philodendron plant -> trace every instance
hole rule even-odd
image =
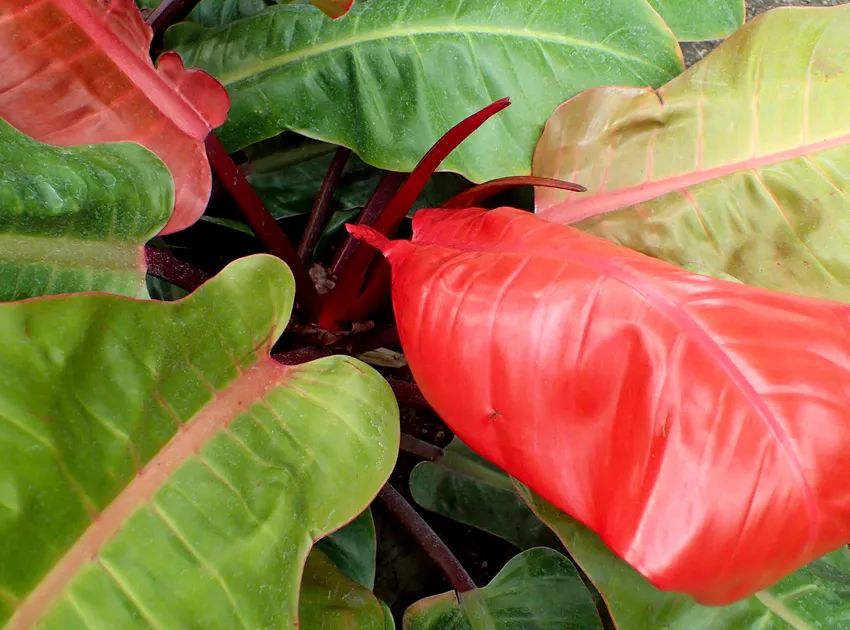
[[[200,0],[0,0],[0,623],[9,628],[349,628],[589,630],[850,629],[850,500],[844,479],[850,444],[846,220],[850,8],[775,11],[744,26],[743,0],[448,0]],[[398,520],[447,578],[444,587],[394,586],[385,569],[406,556],[377,535]],[[448,540],[482,542],[486,560],[467,570],[405,498],[408,492],[424,511],[438,512]],[[738,32],[685,74],[679,41],[724,37]],[[392,476],[399,449],[428,461]],[[442,442],[443,448],[400,433],[400,406],[407,432]],[[533,209],[516,185],[535,186]],[[482,208],[491,195],[512,207]],[[427,574],[419,565],[397,575]]]

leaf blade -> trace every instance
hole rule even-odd
[[[519,491],[533,509],[561,538],[573,557],[600,590],[619,630],[638,630],[649,627],[662,627],[668,630],[734,630],[744,627],[758,627],[767,630],[801,630],[834,628],[843,630],[848,627],[846,595],[850,586],[850,574],[845,570],[831,571],[829,566],[837,563],[846,565],[850,554],[846,547],[817,560],[765,591],[760,592],[747,599],[721,608],[701,606],[686,596],[658,591],[640,575],[611,552],[591,531],[536,495],[526,487],[518,484]]]
[[[405,630],[471,629],[484,628],[503,629],[519,627],[538,630],[558,629],[585,630],[601,627],[601,622],[588,592],[575,568],[567,558],[551,549],[541,547],[527,550],[512,558],[487,586],[460,594],[451,592],[427,598],[414,604],[405,612],[403,626]]]
[[[229,104],[227,93],[213,78],[200,71],[185,70],[176,54],[161,57],[155,70],[148,53],[152,35],[132,0],[113,0],[110,4],[91,0],[68,0],[33,3],[26,0],[9,0],[0,9],[0,61],[7,69],[0,83],[0,117],[37,140],[65,146],[100,142],[137,141],[164,159],[176,181],[175,211],[162,233],[170,233],[193,224],[203,212],[211,191],[211,175],[202,144],[209,131],[224,122]]]
[[[835,444],[850,439],[844,403],[844,358],[850,351],[846,337],[847,305],[771,292],[690,273],[578,231],[508,208],[492,210],[424,210],[414,217],[414,243],[383,239],[361,227],[349,228],[383,251],[393,267],[393,302],[404,353],[423,395],[457,435],[483,456],[589,526],[611,547],[660,589],[689,593],[703,604],[720,605],[750,595],[847,542],[850,535],[843,510],[845,491],[828,472],[838,462]],[[813,425],[815,408],[826,431]]]
[[[104,291],[134,297],[146,297],[143,244],[165,225],[173,206],[173,182],[165,165],[146,149],[129,143],[61,148],[45,145],[25,136],[0,119],[0,275],[0,301],[19,300],[43,295],[87,291]]]
[[[165,45],[179,51],[189,64],[206,69],[226,85],[234,101],[230,118],[220,135],[230,151],[288,129],[353,149],[368,163],[389,170],[410,171],[439,135],[438,131],[503,95],[524,96],[499,123],[475,136],[449,158],[443,167],[475,181],[506,175],[529,174],[530,148],[539,134],[539,126],[560,98],[589,86],[615,82],[654,84],[679,72],[682,63],[677,45],[658,17],[646,4],[625,0],[605,15],[580,7],[568,15],[555,0],[540,2],[538,11],[513,10],[507,5],[494,13],[492,3],[482,0],[436,5],[412,1],[381,0],[358,4],[343,20],[331,22],[299,6],[272,7],[263,13],[212,32],[183,24],[169,30]],[[636,24],[658,36],[648,49],[622,34],[603,44],[603,37],[620,29],[629,34]],[[306,89],[311,98],[277,107],[277,96]],[[231,56],[215,55],[217,43],[230,41]],[[558,91],[542,90],[541,79],[557,82]],[[416,84],[432,88],[428,99],[418,96]],[[332,69],[350,66],[358,70],[351,76]],[[516,147],[518,151],[493,151],[494,146]],[[611,69],[603,77],[593,67]],[[462,84],[466,97],[456,98]],[[364,120],[364,125],[352,126],[352,120]]]
[[[3,435],[0,446],[14,475],[11,479],[20,507],[13,521],[4,521],[0,587],[22,602],[8,627],[26,627],[28,619],[43,618],[47,626],[63,627],[77,618],[100,619],[101,610],[116,615],[105,623],[173,627],[199,623],[209,628],[290,624],[297,618],[297,598],[303,562],[314,540],[348,522],[369,503],[388,475],[395,457],[397,407],[383,378],[355,360],[333,358],[293,367],[278,366],[267,352],[288,321],[293,292],[291,273],[270,255],[239,260],[188,297],[176,302],[139,302],[106,295],[78,295],[1,305],[3,330],[29,330],[0,351],[0,374],[20,374],[0,395]],[[67,386],[52,388],[52,395],[35,398],[27,392],[44,377]],[[339,474],[335,466],[358,468],[358,484]],[[38,361],[41,343],[50,349],[50,362]],[[138,335],[150,340],[144,346],[131,343]],[[23,552],[30,562],[23,564],[12,561]],[[49,535],[59,514],[62,529]],[[85,355],[71,350],[82,344],[89,349]]]
[[[846,262],[840,252],[848,231],[848,182],[842,166],[850,154],[850,116],[830,105],[850,88],[844,64],[850,15],[847,5],[822,9],[785,8],[759,16],[686,73],[655,92],[613,88],[586,93],[561,106],[549,122],[536,152],[535,175],[569,174],[588,187],[589,193],[576,197],[539,189],[535,192],[537,211],[544,219],[575,224],[583,230],[678,265],[728,275],[757,286],[829,299],[848,300]],[[591,127],[607,129],[594,139]],[[788,52],[787,41],[795,41],[795,47]],[[581,144],[581,157],[574,149]]]

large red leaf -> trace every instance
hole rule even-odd
[[[225,88],[209,75],[199,70],[185,70],[179,57],[172,52],[162,56],[155,70],[148,54],[152,34],[132,0],[3,0],[0,4],[0,116],[21,131],[40,141],[62,146],[115,141],[136,141],[154,152],[167,164],[175,180],[175,210],[162,233],[171,233],[188,227],[202,215],[211,191],[211,174],[202,143],[211,130],[224,122],[230,102]]]
[[[798,568],[850,540],[850,410],[850,306],[764,290],[694,274],[566,226],[553,224],[516,209],[421,210],[414,218],[414,242],[389,241],[364,227],[349,228],[384,251],[392,266],[394,304],[400,337],[413,374],[427,399],[464,442],[595,531],[616,552],[661,589],[686,592],[705,604],[725,604],[763,589]]]

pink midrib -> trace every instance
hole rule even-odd
[[[194,418],[180,425],[174,436],[101,513],[18,607],[6,626],[5,630],[24,630],[36,626],[85,565],[96,560],[99,553],[119,532],[128,519],[136,510],[150,502],[155,494],[179,467],[198,452],[218,432],[227,428],[234,419],[275,388],[290,374],[291,369],[266,356],[254,366],[245,370],[229,385],[216,393],[214,399],[198,412]]]
[[[147,61],[129,49],[128,45],[106,26],[103,20],[89,9],[84,0],[48,0],[67,15],[73,23],[87,34],[103,52],[107,55],[162,114],[171,120],[182,131],[193,138],[201,140],[209,134],[209,125],[175,88],[169,85]]]
[[[798,158],[810,154],[845,145],[850,143],[850,133],[814,143],[804,144],[794,148],[708,169],[697,169],[681,175],[647,181],[642,184],[609,192],[579,194],[566,201],[541,209],[537,212],[538,216],[552,222],[569,224],[608,212],[626,208],[654,199],[673,192],[742,171],[759,168]]]
[[[573,261],[599,271],[627,286],[660,310],[683,331],[692,337],[721,368],[758,414],[782,451],[792,473],[801,489],[811,524],[809,531],[809,546],[813,541],[820,519],[820,513],[812,491],[804,475],[802,465],[794,450],[793,445],[783,431],[778,419],[740,369],[705,330],[677,304],[638,275],[632,273],[604,257],[578,253],[572,250],[558,253],[548,252],[542,248],[533,252],[510,246],[501,249],[494,246],[483,246],[473,243],[445,243],[429,242],[420,235],[415,235],[414,240],[417,244],[445,247],[461,251],[554,258],[558,260]],[[584,238],[597,238],[590,235]]]

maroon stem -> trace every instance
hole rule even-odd
[[[154,41],[158,42],[166,30],[172,25],[185,19],[191,12],[199,2],[201,0],[164,0],[147,16],[146,21],[152,28],[154,35]]]
[[[296,296],[310,321],[316,321],[319,311],[319,294],[306,268],[284,233],[247,180],[243,171],[238,168],[220,141],[214,133],[210,133],[206,141],[207,154],[213,171],[222,185],[227,189],[254,232],[269,251],[286,262],[294,275],[296,287]]]
[[[148,245],[144,247],[148,274],[171,283],[188,291],[193,291],[209,279],[209,274],[179,259],[167,249],[156,248]]]
[[[441,571],[455,591],[460,593],[473,590],[477,587],[467,572],[445,544],[405,499],[390,484],[385,484],[379,493],[378,498],[388,509],[408,530],[412,536]]]
[[[444,456],[444,450],[441,448],[406,434],[401,434],[400,439],[400,450],[414,455],[428,461],[435,462]]]
[[[384,174],[366,205],[358,216],[356,224],[372,226],[403,183],[407,175],[403,173],[390,171]],[[348,235],[330,267],[330,274],[337,278],[341,277],[353,257],[355,252],[360,244],[360,241]]]
[[[313,249],[318,241],[331,212],[333,195],[338,185],[347,162],[352,151],[345,147],[338,147],[324,179],[309,217],[307,225],[298,247],[298,254],[305,265],[309,264],[312,258]]]

